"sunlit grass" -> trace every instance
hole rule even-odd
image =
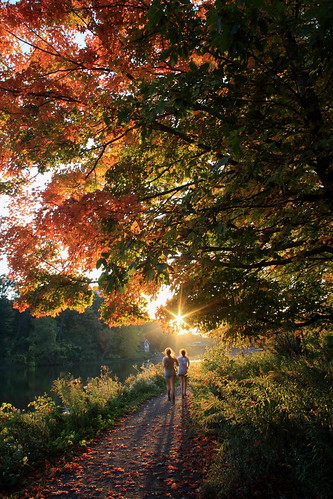
[[[194,368],[191,364],[190,382],[194,394],[191,407],[191,416],[200,429],[215,437],[219,451],[210,478],[205,486],[206,497],[253,497],[253,491],[259,497],[269,497],[273,490],[275,497],[330,497],[332,488],[331,464],[332,458],[332,401],[331,396],[332,374],[332,364],[321,358],[277,356],[269,352],[260,352],[250,355],[229,356],[222,345],[206,352],[201,362]]]

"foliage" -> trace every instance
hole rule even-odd
[[[4,191],[13,196],[10,215],[2,220],[1,244],[6,251],[20,294],[17,303],[21,310],[29,307],[34,315],[55,315],[68,308],[82,310],[91,303],[91,279],[86,276],[97,264],[100,274],[98,285],[105,298],[103,313],[110,325],[128,324],[147,320],[142,293],[153,294],[162,283],[170,283],[177,295],[170,307],[178,310],[180,297],[189,322],[207,331],[227,323],[231,334],[258,335],[319,325],[326,329],[332,320],[332,129],[332,2],[305,0],[173,1],[129,2],[107,0],[103,2],[22,0],[0,6],[2,59],[0,69],[1,167],[5,180]],[[44,174],[43,186],[33,184],[34,175]]]
[[[31,403],[26,411],[19,410],[9,404],[3,404],[0,408],[0,493],[8,491],[14,486],[22,485],[22,480],[37,466],[42,467],[48,464],[52,459],[69,453],[81,446],[86,446],[89,440],[99,432],[111,427],[120,416],[131,410],[143,401],[152,396],[158,394],[165,385],[162,370],[152,366],[150,370],[144,367],[133,377],[123,385],[116,380],[111,378],[106,368],[102,368],[100,376],[87,381],[87,385],[83,386],[81,380],[70,377],[60,378],[54,382],[54,390],[60,397],[61,405],[57,405],[53,399],[46,395],[37,398]]]
[[[165,389],[165,379],[161,375],[161,370],[159,365],[153,364],[150,363],[148,366],[142,366],[140,370],[134,375],[129,376],[125,382],[125,389],[129,391],[129,392],[133,391],[135,393],[145,392],[148,390],[152,390],[156,389],[156,384],[161,389]]]
[[[82,385],[82,380],[71,377],[60,378],[54,381],[53,391],[60,397],[63,406],[69,413],[78,417],[88,413],[93,407],[98,411],[103,411],[109,402],[114,398],[118,396],[122,393],[122,387],[120,383],[110,377],[111,372],[105,367],[101,369],[101,373],[99,378],[88,379],[86,387]]]
[[[1,423],[1,437],[0,444],[1,448],[0,469],[0,479],[1,489],[5,486],[9,487],[17,483],[18,477],[26,472],[34,462],[34,459],[39,460],[48,450],[50,441],[56,438],[55,403],[50,397],[44,396],[35,400],[30,406],[31,410],[27,412],[19,410],[9,404],[5,403],[0,407]]]
[[[269,353],[233,356],[227,355],[223,346],[209,351],[204,357],[200,370],[192,378],[194,393],[192,416],[198,425],[218,437],[220,450],[206,487],[207,497],[280,497],[329,498],[332,488],[332,478],[331,471],[333,434],[332,379],[333,374],[332,361],[302,357],[293,358]]]
[[[127,326],[112,328],[108,327],[100,318],[98,308],[100,301],[96,296],[94,304],[83,313],[70,310],[63,311],[57,318],[47,317],[33,318],[28,310],[21,313],[13,308],[13,301],[4,296],[0,298],[0,357],[2,361],[21,362],[31,365],[55,365],[86,360],[95,361],[102,361],[117,358],[136,358],[140,353],[140,340],[148,336],[152,352],[161,351],[168,345],[168,340],[156,323],[150,323],[139,326]]]

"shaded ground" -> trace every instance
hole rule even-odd
[[[19,497],[25,498],[110,498],[119,499],[162,498],[167,497],[181,499],[188,499],[201,497],[199,489],[205,477],[212,454],[212,444],[205,438],[190,434],[188,408],[191,396],[181,399],[178,388],[175,406],[169,403],[165,394],[148,401],[134,413],[124,418],[111,430],[105,434],[84,452],[65,465],[65,471],[50,468],[50,477],[38,480]]]

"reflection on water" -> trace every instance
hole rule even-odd
[[[64,374],[69,373],[75,378],[81,378],[84,383],[87,378],[99,376],[101,364],[83,363],[81,365],[61,366],[40,366],[33,368],[18,364],[10,364],[0,366],[0,405],[4,402],[10,403],[14,406],[21,409],[26,408],[28,403],[34,400],[36,396],[40,396],[46,393],[52,396],[51,388],[54,380]],[[138,368],[143,364],[143,360],[129,360],[115,360],[102,364],[108,366],[112,372],[120,381],[124,381],[130,374],[135,374]]]

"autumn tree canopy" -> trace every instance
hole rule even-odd
[[[129,323],[144,316],[141,292],[154,293],[162,283],[170,283],[176,294],[171,306],[177,307],[180,299],[187,322],[207,330],[226,323],[231,331],[258,334],[304,327],[326,327],[332,320],[332,202],[333,198],[332,137],[333,3],[329,0],[151,0],[25,0],[1,5],[1,79],[0,86],[2,191],[11,196],[11,214],[2,221],[1,241],[20,291],[19,308],[29,307],[35,315],[56,314],[68,307],[83,310],[93,297],[88,272],[97,266],[101,271],[99,286],[105,297],[103,315],[110,324]],[[32,181],[43,174],[45,180],[41,186]]]

